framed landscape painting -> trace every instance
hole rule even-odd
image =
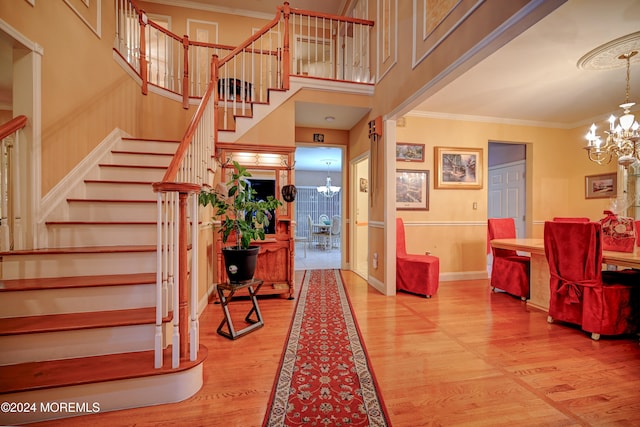
[[[585,199],[617,197],[617,173],[607,173],[609,174],[590,175],[585,177]]]
[[[424,154],[425,144],[396,143],[396,161],[417,162],[425,162],[425,152]]]
[[[396,170],[396,208],[400,210],[429,210],[429,171],[421,170]]]
[[[481,189],[483,184],[482,179],[483,164],[482,153],[482,149],[466,148],[435,147],[434,165],[435,167],[435,188],[440,189]]]

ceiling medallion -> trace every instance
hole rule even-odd
[[[620,61],[619,57],[632,51],[640,51],[640,31],[619,38],[611,41],[596,48],[586,54],[579,59],[577,63],[578,68],[584,70],[608,70],[626,67],[625,61]],[[640,55],[631,59],[631,63],[640,62]]]

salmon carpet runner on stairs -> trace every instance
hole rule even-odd
[[[298,426],[390,426],[386,410],[377,385],[339,270],[306,270],[290,329],[264,421],[263,427]]]

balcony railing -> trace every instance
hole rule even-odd
[[[150,85],[161,88],[182,97],[184,107],[188,108],[190,99],[202,97],[211,78],[209,65],[211,57],[216,54],[220,60],[218,91],[220,100],[225,101],[221,108],[233,114],[248,113],[252,102],[267,103],[269,89],[287,90],[289,75],[362,83],[372,83],[370,44],[373,21],[291,8],[288,3],[279,6],[274,18],[241,45],[233,46],[193,41],[187,36],[177,36],[150,19],[134,0],[116,0],[116,35],[114,48],[140,77],[144,94]]]

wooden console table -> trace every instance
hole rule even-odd
[[[216,286],[221,306],[223,310],[224,318],[217,329],[217,333],[223,336],[233,340],[263,326],[264,324],[261,314],[256,296],[264,282],[259,279],[254,279],[250,281],[239,283],[220,283]],[[244,321],[250,324],[242,329],[236,331],[233,324],[228,306],[237,290],[248,289],[250,299],[252,302],[252,307],[245,317]],[[256,319],[250,318],[255,312]],[[224,330],[225,324],[228,330]],[[228,292],[225,296],[225,291]]]

